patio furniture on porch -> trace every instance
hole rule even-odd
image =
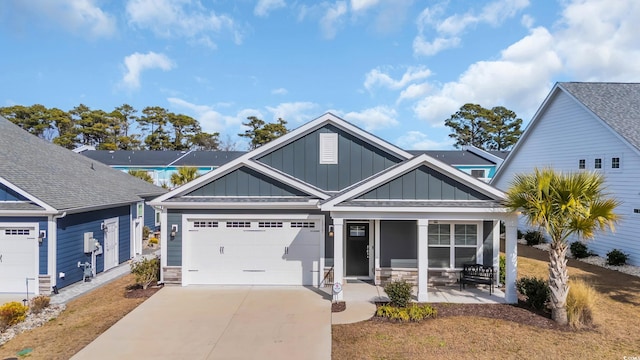
[[[464,288],[466,284],[484,284],[489,285],[490,295],[493,291],[494,281],[494,268],[491,266],[487,266],[480,264],[464,264],[463,269],[460,273],[460,291]]]

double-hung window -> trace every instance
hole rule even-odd
[[[478,224],[454,223],[441,223],[437,224],[429,224],[428,229],[428,258],[430,268],[460,268],[466,263],[477,263],[476,259],[478,246]]]

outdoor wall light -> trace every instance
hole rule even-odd
[[[333,225],[329,225],[329,230],[328,235],[329,237],[333,237],[334,235],[334,227]]]
[[[41,230],[39,231],[38,240],[38,241],[41,246],[43,242],[46,237],[46,230]]]
[[[173,238],[175,237],[178,230],[178,226],[177,224],[173,224],[171,227],[170,237]]]

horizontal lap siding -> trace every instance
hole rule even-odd
[[[592,170],[595,157],[603,158],[603,171],[606,181],[606,191],[623,203],[615,210],[621,217],[621,221],[617,224],[615,233],[607,232],[597,234],[595,239],[587,244],[590,248],[602,256],[614,248],[621,249],[631,255],[631,262],[640,266],[640,242],[637,235],[640,231],[640,214],[633,214],[633,208],[640,208],[640,156],[609,129],[564,93],[560,93],[550,101],[549,107],[531,130],[525,142],[519,145],[517,151],[502,170],[500,176],[493,185],[503,189],[507,189],[515,173],[529,173],[536,167],[552,167],[557,170],[568,171],[578,171],[578,159],[586,159],[587,170]],[[621,157],[621,170],[612,170],[610,164],[611,157]],[[526,228],[524,220],[520,219],[520,228]]]
[[[331,125],[328,125],[290,143],[258,159],[259,161],[324,190],[338,191],[375,174],[401,161],[400,159],[354,136]],[[319,164],[319,133],[338,133],[338,164]]]
[[[172,224],[178,224],[178,230],[175,237],[168,237],[167,246],[167,266],[182,266],[182,233],[187,230],[183,228],[182,223],[182,213],[170,211],[167,215],[167,227],[169,230]]]
[[[39,274],[44,275],[48,274],[48,240],[49,236],[48,231],[48,222],[46,218],[38,217],[0,217],[0,223],[38,223],[39,231],[43,230],[47,231],[47,237],[43,241],[43,242],[38,248],[38,260]],[[38,234],[34,235],[37,239]]]
[[[119,221],[118,245],[119,249],[119,262],[121,263],[129,259],[130,249],[130,206],[122,206],[122,207],[69,215],[58,220],[58,227],[57,240],[58,244],[57,253],[57,272],[65,272],[65,278],[57,280],[58,287],[61,288],[82,280],[82,269],[77,266],[78,262],[91,262],[91,256],[84,253],[84,232],[93,232],[93,237],[104,247],[104,232],[101,228],[101,223],[107,219],[118,217]],[[97,272],[102,272],[104,268],[103,255],[99,255],[96,261]]]

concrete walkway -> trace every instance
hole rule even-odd
[[[389,300],[381,286],[374,285],[370,283],[358,280],[349,280],[343,285],[344,299],[346,306],[345,311],[332,313],[332,325],[355,323],[370,319],[374,314],[376,310],[375,302]],[[462,290],[456,285],[450,286],[430,286],[428,289],[428,302],[433,303],[479,303],[483,304],[500,303],[505,303],[504,293],[500,289],[494,288],[492,296],[489,293],[488,288],[481,286],[477,287],[469,286]],[[324,291],[330,294],[332,288],[323,288]],[[418,291],[414,287],[414,294]]]
[[[165,287],[139,306],[73,357],[73,359],[273,359],[331,359],[331,319],[329,298],[322,292],[309,287],[209,286],[190,286],[186,287]]]

